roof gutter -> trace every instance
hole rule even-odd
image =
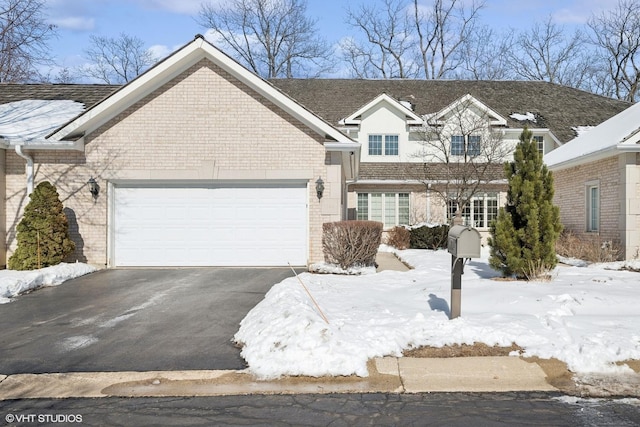
[[[565,169],[582,165],[600,160],[623,153],[636,152],[640,152],[640,145],[638,144],[619,143],[615,146],[611,146],[588,154],[579,154],[573,158],[565,161],[547,165],[548,168],[553,171]],[[553,154],[552,150],[549,154]]]
[[[34,186],[34,162],[32,157],[24,153],[22,149],[22,145],[15,145],[15,150],[16,154],[26,160],[27,188],[27,195],[29,195],[33,192]]]

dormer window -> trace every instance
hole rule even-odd
[[[398,156],[399,151],[398,144],[398,135],[392,135],[370,134],[368,141],[368,154],[372,156]]]
[[[481,151],[481,135],[471,135],[467,136],[465,142],[465,136],[461,135],[453,135],[451,138],[451,156],[463,156],[465,153],[465,144],[466,146],[466,152],[468,156],[473,157],[480,155]]]

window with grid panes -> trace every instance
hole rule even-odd
[[[385,141],[384,145],[385,153],[386,156],[397,156],[398,154],[398,135],[385,135]]]
[[[382,135],[369,135],[368,148],[368,154],[371,155],[382,155]]]
[[[481,136],[479,135],[469,135],[468,138],[468,146],[467,151],[469,156],[479,156],[481,152]]]
[[[465,154],[464,153],[464,136],[460,135],[455,135],[451,137],[451,155],[457,156]]]
[[[532,140],[537,146],[538,151],[543,155],[544,155],[544,140],[543,136],[533,136]]]
[[[390,228],[396,225],[408,225],[410,218],[409,193],[358,193],[358,207],[357,218],[360,220],[369,220],[382,222],[385,228]]]

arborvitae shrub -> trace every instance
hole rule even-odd
[[[39,184],[30,195],[30,201],[25,208],[23,217],[17,227],[17,248],[8,261],[8,268],[16,270],[31,270],[59,264],[69,254],[75,249],[75,244],[69,237],[67,218],[63,211],[63,207],[55,187],[46,181]]]
[[[388,245],[400,250],[408,249],[410,246],[410,231],[406,228],[402,226],[396,226],[388,231],[386,241]]]
[[[341,221],[323,224],[323,233],[322,240],[325,262],[338,265],[345,270],[352,267],[370,266],[374,266],[377,252],[381,241],[383,226],[381,222],[367,221]]]
[[[447,242],[449,229],[449,225],[445,224],[434,226],[433,227],[425,226],[414,228],[410,230],[410,247],[413,249],[429,249],[433,250],[445,248],[447,247]]]
[[[520,141],[514,154],[514,161],[505,165],[505,171],[508,182],[507,202],[504,208],[500,208],[497,219],[491,224],[488,243],[491,248],[490,265],[504,275],[530,280],[543,276],[557,265],[555,245],[562,227],[560,223],[559,208],[553,205],[553,176],[544,164],[536,143],[532,142],[532,132],[525,128],[520,137]]]

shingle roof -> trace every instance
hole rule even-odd
[[[69,100],[79,102],[85,104],[85,108],[88,108],[100,101],[122,86],[116,85],[72,84],[16,84],[0,83],[0,104],[24,100]]]
[[[513,113],[523,114],[529,112],[536,114],[537,123],[527,123],[532,128],[549,128],[561,142],[566,142],[577,136],[572,128],[579,126],[595,126],[629,107],[630,103],[608,98],[571,88],[545,82],[519,81],[412,80],[311,79],[273,79],[270,83],[333,125],[356,111],[379,95],[385,93],[397,99],[410,100],[415,106],[414,111],[419,115],[436,113],[466,94],[470,94],[507,119],[509,127],[521,128],[524,124],[509,117]],[[14,84],[0,83],[0,104],[27,99],[58,100],[71,100],[83,103],[87,109],[121,87],[117,85],[77,84]]]
[[[536,115],[537,123],[528,123],[530,128],[549,128],[561,142],[566,142],[577,136],[572,127],[597,125],[632,105],[627,102],[612,99],[571,88],[546,82],[522,81],[477,81],[455,80],[371,80],[349,79],[272,79],[272,84],[326,120],[335,125],[342,119],[350,115],[379,95],[385,93],[397,99],[410,100],[415,106],[414,111],[419,115],[433,114],[443,109],[462,96],[469,94],[506,118],[509,127],[522,128],[524,123],[508,117],[515,113],[523,114],[530,112]]]
[[[453,164],[447,165],[443,163],[399,163],[381,162],[377,163],[363,162],[360,166],[359,181],[373,180],[380,181],[391,180],[414,181],[445,181],[451,178],[451,176],[462,176],[457,172],[457,168],[464,168],[465,164]],[[498,180],[505,179],[504,168],[504,164],[486,164],[487,169],[486,173],[481,175],[487,179],[494,180]],[[477,173],[468,176],[479,176]],[[474,165],[468,164],[467,167],[473,167]],[[475,165],[482,168],[485,165]]]

